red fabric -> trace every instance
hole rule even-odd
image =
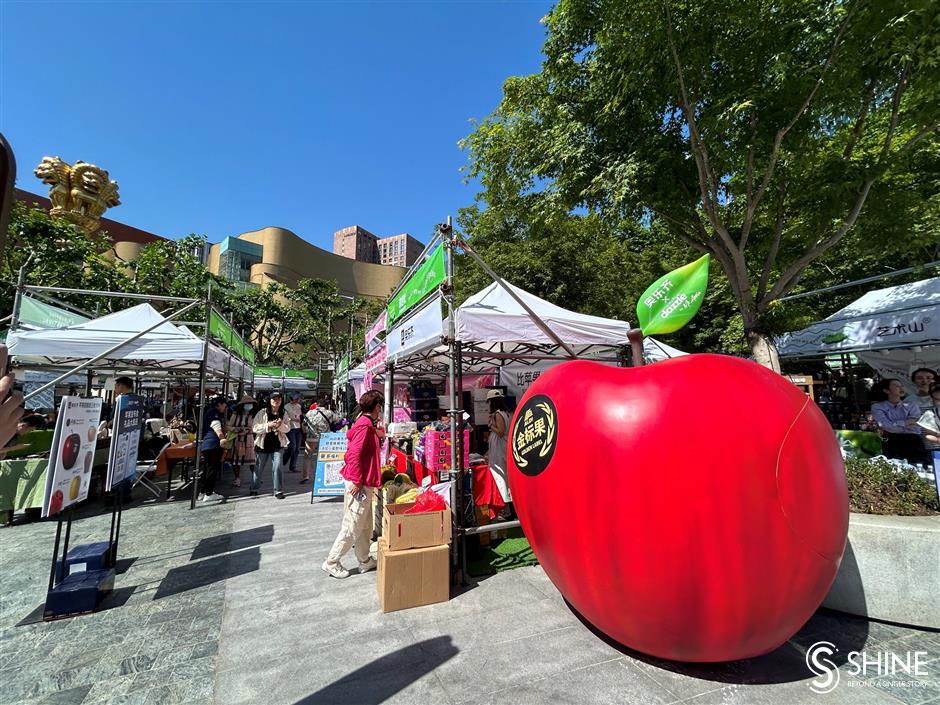
[[[348,444],[344,459],[345,463],[340,475],[345,479],[358,485],[369,487],[379,487],[381,483],[381,478],[378,435],[370,417],[362,415],[352,426],[347,433]]]
[[[489,466],[485,464],[472,467],[472,488],[474,504],[480,506],[488,505],[490,509],[490,518],[494,519],[499,511],[505,504],[493,479]]]
[[[407,474],[407,466],[408,456],[401,450],[394,447],[390,449],[390,463],[394,464],[396,473],[402,473]]]
[[[436,484],[438,481],[438,472],[430,471],[427,466],[414,459],[413,458],[414,475],[416,484],[421,485],[424,478],[430,475],[431,477],[431,484]]]

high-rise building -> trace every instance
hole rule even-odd
[[[407,233],[403,233],[378,240],[379,262],[384,265],[392,265],[404,267],[409,267],[417,260],[424,248],[423,244]]]
[[[339,256],[321,249],[304,240],[289,230],[276,227],[267,227],[260,230],[243,233],[235,237],[227,237],[222,243],[210,245],[208,253],[207,266],[210,272],[220,275],[239,286],[266,286],[274,281],[292,288],[303,278],[317,278],[335,281],[342,295],[384,300],[398,284],[406,272],[403,268],[386,266]]]
[[[377,236],[358,225],[353,225],[334,232],[333,253],[362,262],[380,264],[377,244],[378,240]]]
[[[405,232],[381,239],[358,225],[353,225],[334,232],[333,253],[363,262],[404,267],[410,267],[417,259],[425,247],[420,242]]]

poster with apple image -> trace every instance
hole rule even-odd
[[[127,478],[135,475],[142,426],[145,419],[144,399],[138,395],[124,394],[117,399],[112,423],[112,433],[108,461],[108,473],[105,486],[111,490]]]
[[[101,398],[86,398],[75,396],[66,396],[61,399],[46,475],[46,484],[41,517],[52,516],[87,497],[90,485],[91,470],[97,439],[97,428],[101,412],[102,402]]]

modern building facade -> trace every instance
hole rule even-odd
[[[379,264],[378,244],[379,240],[377,236],[358,225],[353,225],[334,232],[333,253],[348,258],[367,263]]]
[[[406,233],[380,238],[358,225],[353,225],[334,232],[333,252],[338,255],[363,262],[392,266],[409,267],[415,262],[425,248],[418,240]]]
[[[359,257],[334,254],[313,245],[285,228],[269,227],[226,238],[219,244],[207,244],[207,252],[192,253],[205,262],[210,271],[242,287],[265,286],[272,280],[293,288],[303,278],[317,278],[335,281],[343,295],[385,300],[407,272],[403,267],[379,265],[378,238],[358,225],[337,232],[351,235],[350,255],[356,254],[355,243],[359,243]],[[163,237],[102,217],[100,232],[111,240],[113,256],[126,262],[133,262],[146,244],[167,240]],[[48,211],[53,206],[47,198],[15,188],[14,199]],[[334,235],[334,248],[338,241]]]
[[[380,264],[404,267],[410,267],[418,258],[424,249],[424,245],[408,233],[403,233],[378,240]]]
[[[384,300],[399,283],[406,272],[404,268],[361,261],[328,252],[309,243],[285,228],[267,227],[262,229],[227,238],[222,243],[210,245],[207,261],[209,270],[243,286],[267,286],[272,280],[292,288],[303,278],[317,278],[335,281],[343,295]]]

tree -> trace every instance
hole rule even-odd
[[[47,212],[38,208],[32,208],[22,202],[15,202],[12,208],[7,237],[7,247],[0,268],[0,310],[6,315],[12,311],[19,270],[25,263],[28,284],[78,289],[118,291],[125,290],[129,283],[127,277],[106,254],[111,247],[106,233],[88,234],[63,220],[51,218]],[[55,297],[87,311],[111,312],[117,303],[114,299],[71,294],[60,294]]]
[[[759,362],[779,367],[770,337],[773,303],[794,289],[809,271],[866,221],[924,222],[925,203],[937,213],[937,131],[940,126],[940,6],[927,0],[750,2],[562,0],[546,19],[545,60],[540,74],[506,80],[502,103],[464,142],[470,153],[469,174],[482,182],[481,201],[497,209],[531,196],[533,211],[586,209],[613,227],[628,220],[659,226],[690,249],[711,254],[726,276],[751,351]],[[905,185],[915,184],[921,201],[905,197]],[[909,239],[912,231],[891,228],[891,235]]]
[[[136,293],[187,298],[203,298],[207,296],[209,284],[213,284],[215,301],[221,301],[232,286],[230,282],[209,272],[198,253],[206,246],[206,239],[193,233],[178,240],[162,240],[145,245],[134,261],[128,264],[133,273],[133,286]],[[159,310],[166,308],[166,304],[156,301],[152,305]]]
[[[343,296],[334,281],[309,278],[299,281],[294,289],[275,283],[263,288],[252,287],[228,292],[220,304],[237,330],[245,332],[258,355],[258,364],[294,367],[316,367],[321,357],[325,356],[334,362],[351,348],[355,352],[362,348],[364,326],[378,314],[377,303]],[[350,317],[354,322],[350,338]]]
[[[314,349],[336,361],[349,350],[357,354],[363,348],[364,329],[380,312],[376,302],[369,302],[357,297],[352,298],[342,295],[337,284],[333,281],[313,278],[301,279],[292,293],[292,299],[301,311],[301,315],[310,327],[310,337]]]
[[[562,306],[594,315],[627,319],[634,318],[630,305],[652,280],[648,278],[649,268],[644,266],[642,254],[629,248],[629,237],[609,229],[596,214],[584,216],[561,213],[535,213],[519,202],[516,208],[472,208],[461,210],[458,219],[459,229],[470,235],[474,249],[501,277],[535,295]],[[460,255],[455,269],[458,304],[492,282],[468,255]]]

